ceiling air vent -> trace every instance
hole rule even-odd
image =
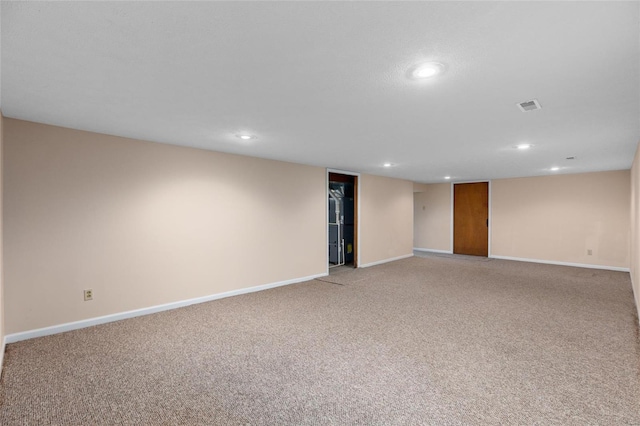
[[[533,100],[526,101],[521,103],[516,104],[522,112],[525,112],[542,109],[537,99],[533,99]]]

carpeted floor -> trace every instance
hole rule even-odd
[[[207,424],[304,425],[343,424],[380,425],[430,424],[439,425],[476,424],[613,425],[640,424],[640,354],[637,322],[628,273],[494,260],[481,262],[463,258],[430,256],[411,258],[375,267],[346,271],[317,280],[28,341],[8,345],[1,385],[0,425],[36,425]]]

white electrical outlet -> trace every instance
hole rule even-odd
[[[592,249],[588,249],[587,251],[587,255],[592,255]]]
[[[85,289],[84,292],[84,300],[87,301],[93,300],[93,294],[92,289]]]

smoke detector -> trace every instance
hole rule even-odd
[[[527,112],[541,109],[541,106],[537,99],[533,99],[528,101],[527,101],[516,104],[521,111],[523,112]]]

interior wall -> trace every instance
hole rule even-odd
[[[9,334],[245,288],[325,274],[327,254],[325,169],[320,168],[127,139],[5,118],[4,246],[5,264],[6,333]],[[405,232],[405,224],[387,227],[380,236],[391,242],[388,248],[366,238],[368,230],[398,213],[406,204],[404,199],[392,201],[381,213],[366,214],[369,203],[363,200],[363,254],[369,260],[406,251],[403,238],[391,234]],[[363,198],[387,199],[384,189],[372,188],[379,184],[390,190],[407,185],[366,176],[363,180]],[[82,289],[93,289],[93,300],[84,302]]]
[[[370,175],[361,175],[359,180],[360,190],[360,260],[359,265],[363,267],[393,259],[412,256],[413,224],[413,183],[409,181]]]
[[[426,191],[430,184],[426,184],[414,182],[413,185],[413,191],[414,193],[418,192],[422,192]]]
[[[418,189],[414,184],[414,248],[428,250],[451,252],[451,183],[443,183],[441,184],[435,184],[421,185]]]
[[[498,256],[623,268],[629,268],[630,171],[626,170],[605,172],[510,179],[493,179],[491,189],[491,256]]]
[[[631,238],[630,251],[630,273],[638,314],[640,319],[640,144],[637,148],[631,171],[631,192],[630,190],[631,198],[630,203],[631,217],[630,224],[631,230],[630,234]]]

